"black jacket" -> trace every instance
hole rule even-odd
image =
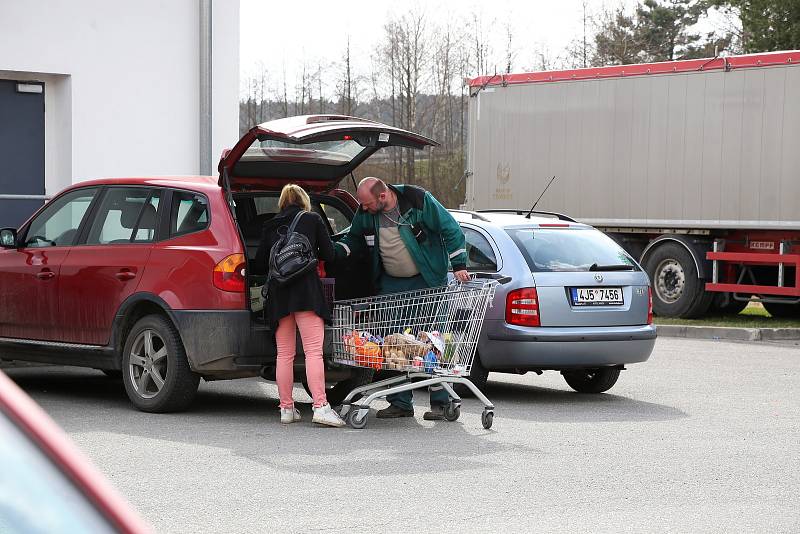
[[[274,331],[280,319],[298,311],[313,311],[327,323],[331,325],[331,311],[324,296],[321,282],[316,271],[313,270],[284,286],[278,286],[274,281],[269,284],[265,308],[266,320]],[[282,232],[286,231],[301,208],[297,206],[288,206],[263,225],[261,239],[254,263],[251,269],[254,274],[267,274],[269,254],[273,245],[279,238],[278,229],[283,227]],[[295,230],[308,238],[313,250],[316,250],[318,259],[326,261],[334,261],[334,248],[327,228],[319,215],[313,212],[302,214]]]

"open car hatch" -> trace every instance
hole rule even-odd
[[[436,142],[423,136],[391,126],[365,119],[340,115],[308,115],[284,118],[263,123],[250,129],[233,148],[223,153],[218,169],[220,174],[219,184],[225,186],[226,173],[230,189],[279,190],[288,182],[296,183],[311,191],[326,191],[335,187],[338,182],[379,149],[388,146],[397,146],[421,149],[427,146],[437,146]]]

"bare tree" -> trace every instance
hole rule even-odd
[[[353,95],[354,91],[354,79],[352,71],[350,41],[350,35],[347,36],[345,51],[342,59],[341,76],[338,85],[339,108],[341,113],[347,115],[352,115],[355,107]]]
[[[514,61],[516,56],[516,52],[513,46],[513,34],[512,27],[510,21],[507,21],[505,25],[506,39],[505,64],[504,73],[511,73]]]

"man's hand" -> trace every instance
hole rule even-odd
[[[456,279],[462,282],[466,282],[470,280],[471,278],[467,270],[460,270],[458,271],[454,271],[454,275]]]

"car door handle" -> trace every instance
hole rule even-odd
[[[135,278],[136,274],[135,273],[128,270],[124,270],[116,273],[115,276],[118,280],[123,281],[127,281],[132,279]]]
[[[49,270],[44,270],[36,274],[36,277],[41,280],[47,280],[51,279],[55,277],[55,273]]]

